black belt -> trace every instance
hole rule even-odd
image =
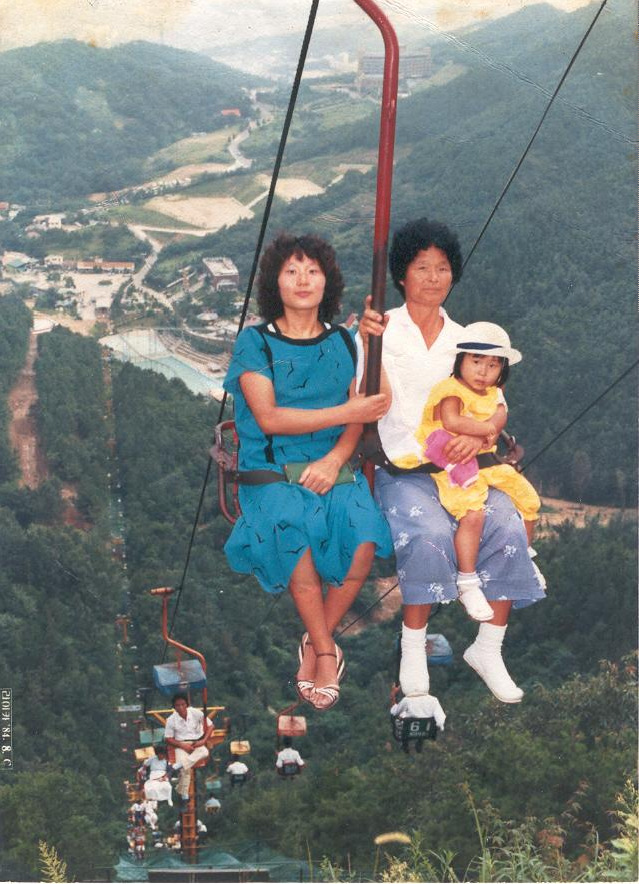
[[[266,469],[255,469],[257,470],[238,471],[231,474],[234,480],[243,485],[259,485],[286,481],[285,473]]]
[[[417,473],[424,473],[431,474],[445,471],[442,468],[432,463],[419,464],[418,466],[410,468],[403,468],[396,465],[384,457],[373,461],[391,475],[403,475]],[[490,467],[501,463],[492,452],[476,455],[477,464],[479,469]]]
[[[284,473],[266,469],[254,469],[256,470],[236,471],[231,473],[232,479],[242,485],[253,486],[287,481]],[[418,473],[424,473],[431,474],[444,471],[442,468],[432,463],[419,464],[418,466],[410,468],[402,468],[395,465],[385,457],[373,461],[391,475],[400,475]],[[483,453],[476,457],[479,469],[496,465],[501,462],[491,453]]]

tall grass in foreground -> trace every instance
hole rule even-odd
[[[532,817],[520,823],[501,820],[489,803],[478,808],[469,789],[464,787],[467,801],[475,822],[480,850],[465,869],[460,869],[451,850],[431,850],[425,845],[419,833],[414,833],[409,845],[398,855],[385,854],[385,868],[377,869],[380,865],[377,859],[372,879],[360,877],[356,870],[336,868],[326,857],[321,865],[321,880],[337,882],[354,881],[411,882],[592,882],[601,881],[636,882],[638,878],[639,811],[637,787],[630,779],[617,797],[617,808],[611,812],[619,835],[603,846],[594,828],[584,829],[580,852],[573,860],[567,856],[565,850],[573,812],[578,809],[579,793],[574,796],[571,803],[558,820],[539,820]]]

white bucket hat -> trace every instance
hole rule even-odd
[[[516,364],[522,360],[521,352],[511,347],[509,336],[504,329],[494,323],[486,322],[475,322],[465,327],[456,346],[456,353],[464,352],[503,357],[507,358],[510,365]]]

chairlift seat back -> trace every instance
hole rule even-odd
[[[246,773],[238,773],[236,774],[231,774],[230,776],[232,784],[243,784],[246,779]]]
[[[210,456],[217,465],[218,479],[218,501],[222,515],[233,525],[241,514],[239,501],[237,479],[239,441],[234,420],[227,420],[217,425],[215,429],[215,444],[210,450]]]
[[[153,666],[153,679],[156,687],[164,696],[171,696],[180,691],[191,690],[200,690],[206,687],[206,675],[199,660],[195,659],[189,659],[174,663],[161,664]]]
[[[134,754],[135,760],[141,762],[147,759],[155,756],[155,749],[151,746],[147,746],[142,748],[138,748],[134,750]]]
[[[426,645],[428,662],[434,665],[447,665],[453,662],[453,656],[452,647],[443,634],[432,633],[427,635]]]
[[[277,736],[299,737],[307,735],[307,724],[304,716],[284,715],[279,715],[277,721]]]
[[[393,735],[396,741],[403,743],[413,740],[424,739],[436,739],[437,735],[437,726],[434,718],[401,718],[398,716],[391,716],[392,722]]]
[[[221,791],[222,787],[222,783],[219,777],[214,776],[210,776],[206,778],[205,782],[206,792],[217,792]]]
[[[281,771],[283,776],[294,776],[299,774],[299,763],[292,761],[282,763]]]
[[[164,728],[153,728],[139,731],[139,741],[142,746],[154,746],[160,744],[164,741]]]

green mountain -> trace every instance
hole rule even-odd
[[[8,51],[0,54],[0,199],[29,203],[113,190],[142,180],[144,160],[164,146],[196,131],[214,131],[227,123],[220,110],[237,106],[247,115],[250,106],[242,88],[249,82],[245,76],[202,55],[138,41],[108,49],[68,40]]]

